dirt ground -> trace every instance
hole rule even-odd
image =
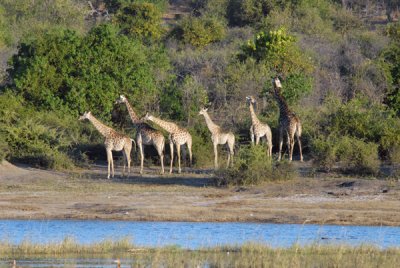
[[[143,176],[138,175],[137,167],[133,168],[133,173],[129,179],[121,178],[120,167],[116,167],[116,177],[110,180],[106,179],[106,167],[102,165],[94,165],[91,169],[71,172],[59,172],[40,170],[27,167],[16,167],[4,161],[0,166],[0,219],[95,219],[118,220],[153,221],[237,221],[283,223],[361,225],[400,225],[400,182],[394,179],[354,178],[330,174],[305,172],[310,163],[296,164],[299,171],[298,177],[290,181],[265,183],[263,186],[216,188],[213,183],[213,174],[211,170],[185,170],[184,174],[158,175],[158,167],[147,168]]]

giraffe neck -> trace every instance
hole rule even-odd
[[[152,119],[149,119],[158,125],[169,133],[175,133],[179,131],[181,129],[174,123],[162,120],[153,116]]]
[[[126,99],[125,103],[129,114],[131,119],[134,124],[138,124],[142,122],[141,121],[134,111],[133,110],[129,102]]]
[[[220,130],[220,127],[214,123],[208,114],[209,113],[205,113],[202,115],[204,115],[207,126],[212,134],[213,133],[214,133]]]
[[[280,114],[280,116],[286,116],[288,115],[290,111],[288,107],[287,103],[285,99],[281,94],[278,89],[276,89],[274,94],[279,106]]]
[[[108,137],[114,130],[111,128],[107,126],[102,123],[92,115],[87,119],[94,125],[94,126],[104,137]]]
[[[253,124],[258,124],[260,122],[257,117],[254,110],[254,105],[251,103],[250,102],[250,107],[249,105],[251,116],[252,124],[255,125]]]

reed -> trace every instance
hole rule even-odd
[[[28,258],[32,257],[37,258],[70,258],[86,256],[88,258],[123,258],[124,264],[133,264],[137,266],[164,267],[368,267],[396,267],[400,261],[400,248],[381,249],[377,247],[368,245],[355,246],[343,245],[324,245],[316,244],[304,246],[294,245],[289,248],[275,248],[262,244],[248,243],[241,246],[228,246],[190,250],[184,249],[174,246],[155,248],[140,248],[131,243],[129,238],[116,241],[107,240],[89,245],[81,245],[71,238],[67,238],[59,243],[37,244],[26,241],[18,245],[13,245],[7,242],[0,242],[0,259]]]

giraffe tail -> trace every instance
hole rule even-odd
[[[136,151],[136,147],[137,145],[135,140],[133,139],[130,140],[133,142],[134,146],[134,150]]]

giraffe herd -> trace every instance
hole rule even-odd
[[[186,144],[189,153],[190,163],[192,165],[192,137],[188,130],[173,123],[156,117],[147,113],[141,120],[136,114],[125,96],[121,95],[114,104],[125,104],[133,125],[136,130],[136,138],[132,139],[126,135],[116,131],[102,123],[92,115],[90,111],[83,114],[78,120],[88,119],[105,139],[104,144],[107,152],[108,172],[107,178],[114,177],[114,166],[113,162],[112,151],[122,151],[124,163],[122,175],[124,176],[126,164],[128,168],[127,176],[129,177],[130,171],[130,167],[132,143],[137,144],[139,149],[141,166],[139,174],[143,174],[144,151],[143,145],[151,145],[155,147],[159,156],[161,164],[161,174],[164,174],[164,155],[165,139],[163,134],[151,126],[146,122],[150,121],[157,125],[168,133],[168,138],[170,146],[170,167],[169,172],[172,173],[174,157],[174,146],[175,144],[178,161],[178,173],[181,173],[181,146]],[[300,161],[303,161],[301,142],[300,138],[302,129],[300,119],[289,108],[286,101],[281,93],[281,84],[279,78],[274,78],[272,82],[274,96],[279,106],[279,146],[278,161],[281,160],[282,147],[283,143],[283,135],[285,134],[287,138],[287,145],[289,153],[289,161],[292,161],[294,142],[294,136],[296,136],[299,148],[300,156]],[[229,150],[227,163],[227,167],[233,164],[235,140],[235,135],[229,131],[223,131],[220,126],[214,123],[208,113],[207,108],[203,108],[199,111],[199,115],[203,115],[207,126],[210,132],[214,150],[214,168],[218,169],[218,153],[217,146],[226,144]],[[266,123],[262,123],[257,117],[255,109],[256,102],[254,96],[247,96],[246,100],[249,107],[252,124],[250,128],[251,143],[259,144],[260,139],[265,137],[267,148],[267,155],[272,158],[272,134],[271,129]]]

